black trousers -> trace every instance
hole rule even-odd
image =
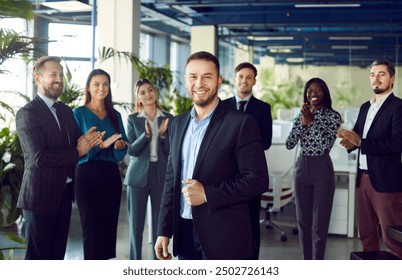
[[[118,166],[115,162],[98,160],[99,161],[91,161],[77,166],[76,171],[75,196],[80,216],[83,235],[84,260],[104,260],[116,257],[116,251],[117,231],[122,189],[122,183],[119,171]]]
[[[247,259],[254,260],[258,260],[259,258],[260,244],[260,220],[261,200],[261,196],[258,196],[248,201],[250,202],[249,203],[250,219],[252,229],[253,241],[254,239],[253,246],[253,255],[249,258]]]
[[[201,246],[199,242],[198,236],[193,226],[193,219],[186,219],[180,218],[179,231],[178,259],[181,260],[207,260],[207,259],[202,250]]]
[[[74,184],[68,183],[59,208],[56,212],[50,213],[46,213],[27,210],[23,210],[25,220],[26,234],[25,238],[27,243],[27,246],[25,258],[27,260],[63,260],[65,255],[71,216],[73,185]]]

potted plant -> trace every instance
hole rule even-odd
[[[23,168],[23,157],[17,134],[9,129],[9,127],[3,127],[0,132],[0,153],[1,157],[0,162],[0,238],[6,241],[2,240],[0,248],[0,259],[12,259],[14,250],[24,248],[24,240],[16,235],[11,233],[5,233],[3,229],[6,226],[13,225],[17,219],[21,216],[21,210],[16,207],[16,203],[19,193],[22,178]],[[35,44],[40,43],[40,40],[21,35],[14,31],[0,28],[0,70],[0,74],[6,74],[7,70],[1,68],[2,63],[10,59],[19,56],[27,58],[35,48]],[[2,0],[0,7],[0,18],[17,17],[27,19],[33,19],[34,15],[31,2],[27,0],[14,1],[12,0]],[[14,115],[14,109],[3,101],[0,101],[0,107],[10,112]],[[4,122],[3,115],[0,115],[0,119]],[[8,251],[7,258],[4,251]]]
[[[13,255],[14,249],[25,248],[20,244],[24,244],[23,239],[11,233],[3,233],[3,228],[13,226],[16,221],[22,214],[22,210],[17,207],[17,202],[23,175],[24,163],[22,151],[19,142],[17,133],[10,131],[9,127],[5,127],[0,130],[0,153],[2,157],[0,161],[0,238],[6,238],[10,241],[17,242],[10,246],[0,246],[0,259],[5,259],[5,255],[3,254],[3,250],[8,250],[8,259],[11,259]],[[5,242],[1,242],[2,245]]]

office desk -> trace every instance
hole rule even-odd
[[[342,165],[338,164],[334,164],[335,176],[343,176],[347,177],[348,182],[347,183],[347,195],[343,196],[335,195],[334,199],[333,212],[337,204],[345,205],[347,213],[346,227],[345,229],[336,229],[331,232],[331,221],[332,223],[332,230],[334,227],[335,221],[332,217],[336,215],[334,212],[331,216],[330,229],[330,233],[346,233],[347,236],[351,238],[354,237],[355,225],[355,197],[356,175],[356,161],[351,161],[347,164]],[[342,200],[346,199],[346,201],[336,201],[337,198]],[[343,189],[336,188],[336,192]]]

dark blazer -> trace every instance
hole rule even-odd
[[[150,147],[151,139],[148,139],[145,135],[145,117],[138,117],[138,113],[129,115],[128,119],[127,132],[127,137],[130,144],[128,147],[128,153],[130,156],[130,160],[124,181],[124,185],[132,187],[145,188],[148,184],[148,175],[150,159]],[[163,178],[159,178],[161,183],[160,189],[163,189],[163,182],[166,172],[166,166],[169,150],[168,133],[165,138],[158,137],[157,153],[158,157],[158,174],[164,174]],[[158,117],[158,124],[160,125],[163,120],[167,118],[171,120],[173,116],[166,112],[162,112],[166,117]]]
[[[253,96],[252,95],[248,103],[247,103],[245,112],[253,116],[257,120],[261,135],[263,143],[264,150],[268,150],[271,145],[272,141],[272,123],[271,108],[269,104],[258,99]],[[224,104],[234,109],[237,109],[236,105],[236,99],[234,96],[223,101]]]
[[[402,149],[402,100],[392,93],[385,101],[376,115],[369,130],[366,138],[361,140],[361,153],[367,155],[367,161],[369,176],[373,187],[379,192],[402,192],[402,165],[401,161]],[[353,129],[361,138],[362,136],[365,122],[368,111],[370,107],[370,102],[366,102],[361,106],[356,123]],[[357,186],[360,184],[357,181]]]
[[[76,147],[78,137],[78,133],[71,108],[64,104],[60,103],[59,113],[63,116],[70,140],[63,139],[62,135],[56,120],[51,111],[40,97],[36,96],[33,100],[20,109],[17,113],[16,118],[16,127],[24,155],[25,166],[17,207],[31,211],[52,212],[58,209],[66,186],[67,174],[69,173],[73,175],[75,166],[79,159]]]
[[[201,182],[204,186],[208,202],[192,208],[194,226],[204,253],[208,259],[244,259],[251,256],[253,252],[253,242],[248,204],[248,200],[266,191],[268,184],[267,167],[258,126],[254,118],[248,115],[229,108],[219,102],[212,117],[200,147],[192,178]],[[181,160],[183,139],[190,120],[190,110],[172,120],[170,128],[170,151],[160,214],[158,232],[159,236],[173,237],[173,253],[176,257],[178,250],[177,245],[180,238],[178,229],[180,216],[181,177]]]

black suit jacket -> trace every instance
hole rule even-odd
[[[269,104],[258,99],[253,96],[252,95],[247,105],[245,112],[253,116],[257,121],[259,126],[262,139],[263,143],[264,150],[268,150],[271,145],[272,141],[272,123],[271,108]],[[224,104],[234,109],[237,109],[236,103],[236,99],[234,96],[223,101]]]
[[[402,192],[402,166],[401,162],[402,148],[402,100],[398,98],[392,93],[385,101],[376,115],[369,130],[366,138],[361,140],[361,152],[367,156],[367,162],[370,180],[374,188],[379,192]],[[353,129],[361,138],[362,136],[365,122],[368,111],[370,107],[370,102],[366,102],[361,106],[356,123]],[[357,186],[360,184],[357,181]]]
[[[204,253],[208,259],[244,259],[251,256],[253,249],[253,242],[248,204],[248,200],[266,191],[268,184],[267,167],[258,126],[255,120],[250,116],[231,109],[219,102],[208,127],[200,148],[194,170],[193,177],[204,185],[208,202],[192,208],[193,222]],[[171,143],[166,177],[159,219],[158,236],[173,237],[173,255],[177,255],[177,245],[180,238],[178,228],[180,216],[181,178],[181,164],[182,144],[190,119],[190,110],[172,120],[169,130]]]
[[[60,103],[59,114],[62,114],[65,121],[65,126],[68,132],[69,141],[63,140],[61,132],[54,116],[50,110],[41,98],[36,96],[33,100],[20,109],[17,113],[16,118],[16,126],[22,148],[25,163],[22,183],[19,197],[17,205],[20,208],[33,211],[48,212],[52,212],[58,209],[65,190],[66,184],[67,174],[74,170],[75,166],[78,161],[78,152],[76,148],[78,133],[71,108],[64,104]]]

